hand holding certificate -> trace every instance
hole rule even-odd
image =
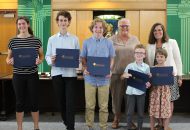
[[[35,48],[21,48],[17,49],[13,49],[12,51],[13,53],[14,63],[14,67],[19,67],[17,68],[22,67],[31,67],[36,65],[36,61],[37,55]]]
[[[94,57],[88,56],[87,59],[87,71],[91,74],[89,75],[100,76],[105,76],[110,74],[110,57]]]
[[[170,66],[168,67],[151,67],[150,69],[151,75],[152,73],[151,84],[155,86],[166,85],[173,85],[174,83],[173,69],[174,68]]]
[[[149,83],[149,75],[136,71],[130,69],[129,68],[128,73],[132,75],[127,79],[127,85],[128,85],[135,88],[145,92],[146,90],[146,85],[148,81]]]
[[[55,66],[58,67],[73,68],[78,68],[79,66],[79,49],[63,49],[57,48],[56,51],[56,55]]]

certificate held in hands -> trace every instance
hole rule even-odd
[[[56,57],[55,66],[58,67],[73,68],[78,68],[79,66],[79,49],[65,49],[57,48],[56,51]]]
[[[174,67],[170,66],[168,67],[152,67],[151,66],[150,71],[152,75],[151,80],[151,84],[155,86],[166,85],[173,85],[174,83],[173,68]]]
[[[127,81],[127,85],[128,85],[135,88],[140,90],[144,92],[146,92],[146,84],[149,80],[149,76],[146,74],[136,71],[130,69],[129,68],[128,73],[132,75],[132,77],[128,78]]]
[[[87,59],[87,71],[91,74],[89,75],[100,76],[105,76],[109,74],[110,74],[110,58],[108,57],[96,57],[88,56]]]
[[[35,48],[21,48],[17,49],[13,49],[12,51],[14,60],[14,64],[13,66],[18,68],[21,67],[31,67],[37,65],[35,64],[36,62],[37,54]]]

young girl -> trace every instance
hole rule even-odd
[[[150,117],[150,124],[151,130],[154,130],[155,121],[155,117],[157,119],[161,119],[163,124],[164,130],[168,130],[169,122],[171,114],[171,103],[170,105],[171,99],[171,95],[169,86],[165,85],[161,86],[153,86],[152,90],[150,94],[150,111],[149,109]],[[156,57],[157,65],[154,66],[158,67],[163,67],[165,66],[165,62],[167,57],[167,51],[165,49],[159,48],[161,49],[157,49],[156,53]]]
[[[34,130],[39,130],[39,117],[38,96],[38,88],[39,84],[38,67],[37,65],[41,64],[44,58],[43,50],[41,40],[35,37],[31,28],[30,27],[30,23],[28,18],[24,16],[22,16],[18,18],[16,22],[19,33],[18,32],[17,36],[11,39],[8,45],[8,55],[6,59],[7,64],[10,65],[14,65],[13,51],[14,49],[29,48],[35,48],[36,51],[38,55],[36,58],[36,62],[34,66],[30,66],[20,67],[13,66],[13,79],[12,79],[14,91],[15,91],[16,99],[16,114],[17,126],[18,126],[17,130],[23,130],[22,125],[25,107],[25,100],[26,96],[28,96],[30,100],[30,109],[34,124]],[[28,93],[27,95],[25,94]]]

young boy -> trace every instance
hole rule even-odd
[[[66,11],[61,11],[57,13],[56,20],[57,24],[59,28],[59,33],[55,34],[49,38],[47,47],[46,58],[47,63],[51,66],[51,72],[53,85],[56,97],[58,101],[62,119],[64,124],[65,124],[67,130],[74,130],[75,128],[75,97],[77,76],[75,68],[71,68],[59,67],[55,66],[56,56],[56,48],[69,49],[80,49],[79,45],[79,41],[77,36],[73,35],[68,32],[68,29],[71,23],[71,19],[72,19],[70,12]]]
[[[128,130],[132,129],[132,117],[134,112],[135,106],[136,103],[137,105],[137,111],[138,115],[137,126],[137,130],[142,130],[143,120],[144,111],[145,97],[145,92],[142,91],[133,87],[129,86],[127,86],[126,95],[127,93],[127,98],[126,102],[127,110],[126,108],[127,118]],[[135,62],[128,64],[128,65],[125,70],[123,75],[121,77],[122,79],[131,77],[132,75],[129,73],[128,72],[129,69],[143,73],[148,74],[150,73],[150,69],[148,65],[143,62],[143,60],[145,57],[146,50],[144,46],[141,44],[135,46],[134,53]],[[148,81],[146,84],[146,87],[150,87],[150,83]]]
[[[87,58],[88,56],[101,57],[106,57],[110,58],[110,68],[112,68],[115,54],[115,51],[112,42],[104,37],[104,35],[107,29],[105,21],[101,19],[97,18],[92,21],[92,22],[89,28],[92,33],[92,36],[84,41],[83,46],[82,52],[81,53],[81,57],[84,70],[85,90],[86,111],[85,117],[88,130],[94,130],[94,118],[96,102],[96,93],[98,93],[98,97],[99,113],[99,122],[100,130],[107,130],[108,124],[107,126],[108,114],[108,110],[109,90],[109,83],[111,75],[112,74],[105,76],[100,76],[94,75],[90,73],[87,71],[88,69],[86,65],[87,63]]]

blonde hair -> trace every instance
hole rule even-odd
[[[134,50],[139,49],[144,49],[146,52],[146,47],[142,44],[137,44],[134,49]]]
[[[93,32],[93,28],[96,24],[97,22],[101,22],[103,27],[103,34],[106,34],[107,32],[107,24],[105,20],[99,18],[95,18],[91,23],[91,25],[89,27],[90,31]]]

